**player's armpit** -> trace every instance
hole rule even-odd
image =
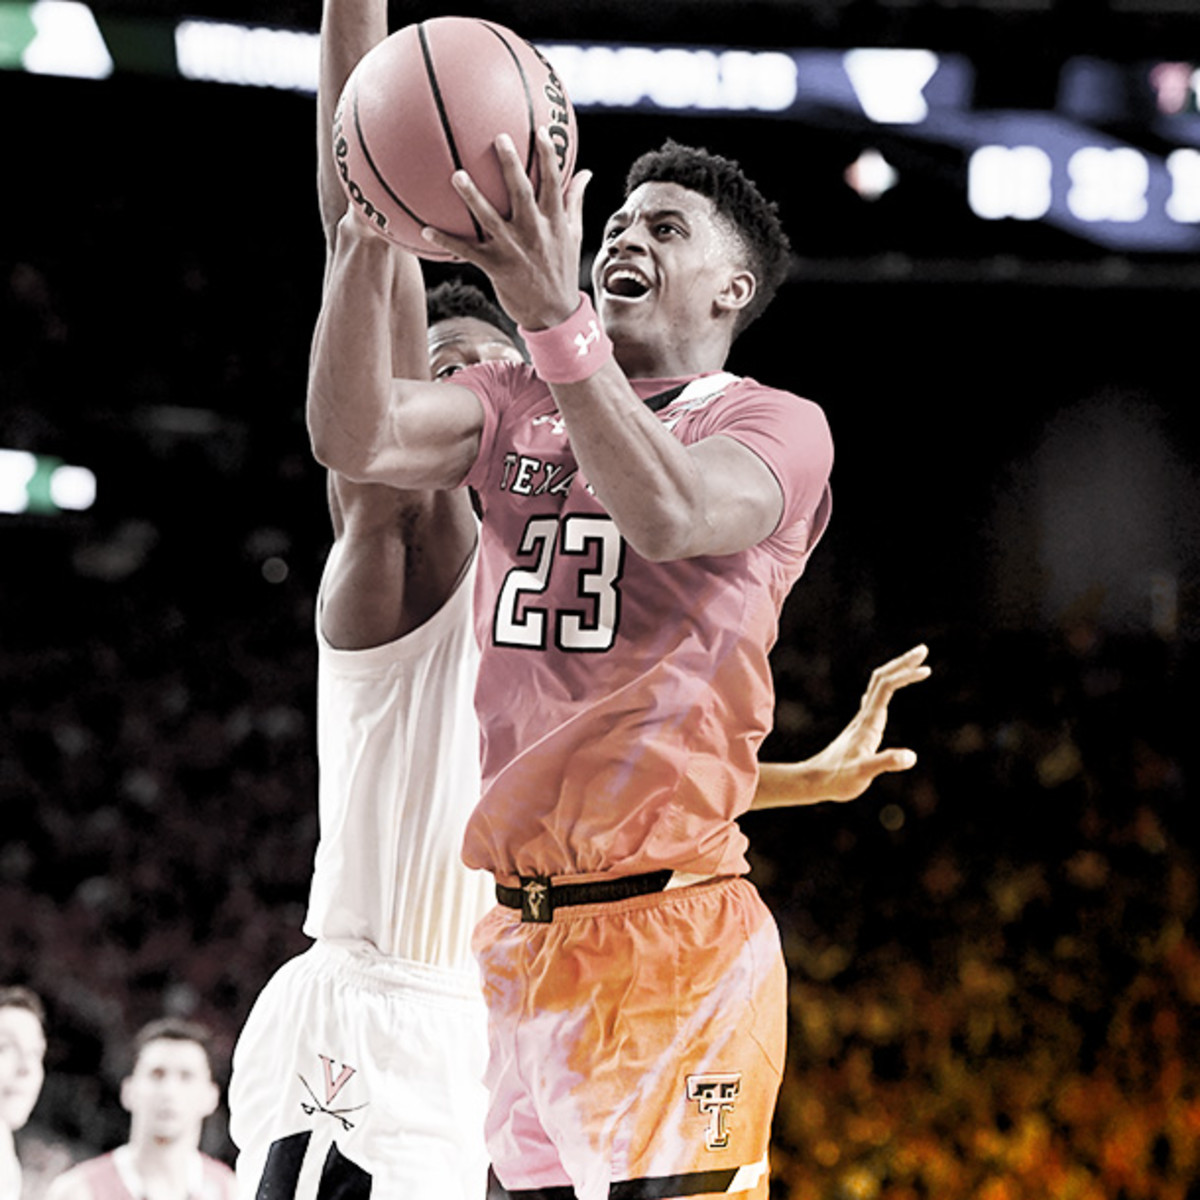
[[[476,524],[466,489],[436,492],[405,492],[377,485],[355,485],[336,476],[331,479],[331,502],[338,516],[336,540],[323,578],[320,615],[321,631],[329,646],[339,650],[360,650],[391,643],[429,620],[445,603],[459,581],[477,543]]]

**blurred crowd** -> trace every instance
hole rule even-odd
[[[1148,635],[1106,636],[1078,617],[1053,634],[961,635],[935,643],[936,675],[909,703],[926,725],[901,724],[922,757],[912,779],[884,781],[852,811],[830,808],[784,819],[760,844],[765,889],[780,919],[791,968],[791,1041],[774,1147],[779,1195],[795,1200],[916,1200],[920,1197],[973,1197],[986,1200],[1185,1200],[1200,1187],[1200,1072],[1194,1051],[1200,1031],[1200,944],[1196,938],[1197,867],[1188,789],[1196,765],[1186,728],[1196,657]]]
[[[935,677],[895,701],[889,741],[919,750],[913,772],[883,779],[858,803],[747,816],[756,879],[779,918],[791,971],[791,1042],[773,1155],[777,1195],[795,1200],[900,1200],[967,1196],[990,1200],[1183,1200],[1200,1181],[1200,1071],[1194,1057],[1200,996],[1196,864],[1186,786],[1194,768],[1185,732],[1195,654],[1150,635],[1107,635],[1083,619],[1050,633],[929,631]],[[114,1056],[141,1022],[164,1013],[197,1017],[215,1029],[225,1059],[255,995],[277,964],[306,944],[300,930],[315,834],[312,605],[325,537],[312,478],[296,482],[296,506],[313,510],[313,537],[296,543],[258,527],[240,540],[190,530],[189,569],[166,550],[179,534],[168,525],[123,586],[80,577],[56,599],[47,586],[4,590],[4,643],[0,655],[0,979],[32,985],[46,1000],[51,1020],[47,1088],[24,1139],[30,1178],[118,1142],[125,1124],[114,1094],[123,1065]],[[868,667],[905,643],[856,643],[853,664],[838,657],[801,611],[777,647],[778,726],[764,753],[792,757],[818,747],[852,711]],[[218,1120],[206,1148],[229,1158],[231,1149]],[[20,536],[63,537],[37,528]]]

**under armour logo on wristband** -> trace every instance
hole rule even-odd
[[[587,355],[591,346],[600,344],[601,332],[595,319],[588,322],[587,333],[582,332],[576,335],[574,340],[578,350],[578,356],[582,358]]]
[[[705,1132],[705,1145],[708,1150],[722,1150],[729,1146],[731,1138],[725,1122],[726,1113],[731,1112],[740,1091],[741,1073],[714,1073],[686,1077],[686,1093],[688,1099],[697,1103],[700,1112],[711,1117]]]
[[[530,362],[538,376],[547,384],[582,382],[602,368],[612,355],[612,343],[601,324],[590,299],[581,291],[579,306],[565,321],[548,329],[532,330],[522,326],[519,330],[528,350]]]

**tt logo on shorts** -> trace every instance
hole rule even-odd
[[[727,1148],[730,1142],[730,1135],[725,1123],[726,1114],[732,1111],[740,1091],[740,1073],[711,1074],[688,1076],[686,1080],[686,1092],[688,1100],[696,1102],[701,1113],[709,1116],[710,1120],[705,1132],[706,1149],[715,1151]]]
[[[332,1107],[338,1096],[349,1081],[356,1073],[356,1068],[342,1063],[335,1077],[334,1070],[334,1060],[325,1055],[318,1055],[323,1066],[324,1080],[324,1103],[320,1100],[304,1077],[300,1076],[301,1082],[311,1098],[312,1103],[301,1101],[301,1107],[305,1114],[310,1116],[317,1112],[327,1115],[338,1121],[348,1133],[355,1125],[348,1118],[348,1114],[366,1107],[366,1103],[350,1107]]]

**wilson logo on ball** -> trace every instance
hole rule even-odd
[[[460,238],[480,240],[481,231],[449,180],[454,171],[464,168],[494,207],[509,216],[508,192],[494,148],[495,138],[507,132],[523,158],[526,173],[537,187],[536,130],[547,128],[566,187],[574,170],[578,140],[575,114],[563,84],[549,62],[529,43],[502,25],[474,18],[438,17],[399,29],[365,55],[348,79],[337,107],[332,134],[335,159],[342,184],[355,208],[384,236],[423,258],[444,259],[451,256],[421,239],[420,229],[427,224]]]
[[[551,123],[548,127],[548,135],[555,148],[559,169],[569,176],[566,165],[569,159],[573,165],[574,159],[574,151],[572,131],[574,127],[574,116],[564,89],[549,62],[535,48],[535,52],[549,73],[549,81],[544,88],[544,94],[552,107],[550,115]]]
[[[333,143],[336,166],[343,186],[351,201],[356,205],[363,216],[381,231],[387,231],[387,215],[379,210],[365,194],[360,184],[352,178],[347,161],[349,145],[343,130],[343,111],[340,105],[334,116],[333,129]]]

